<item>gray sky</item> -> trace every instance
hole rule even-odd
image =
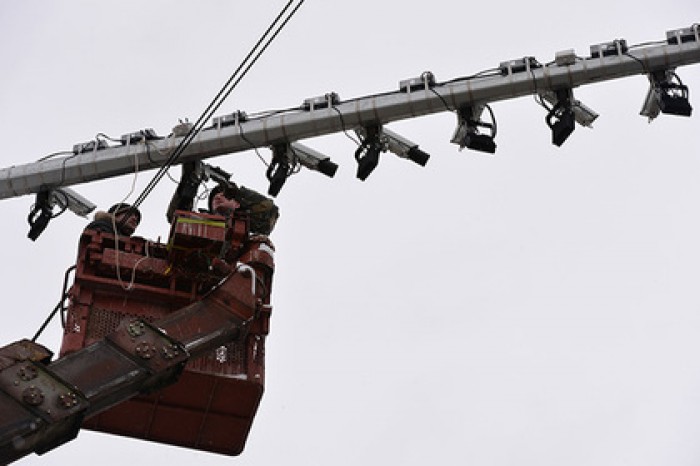
[[[456,119],[447,113],[390,125],[433,155],[425,169],[387,155],[365,183],[355,179],[354,144],[341,134],[304,142],[332,156],[341,167],[333,180],[305,170],[288,181],[277,200],[283,214],[273,237],[277,249],[272,330],[267,343],[267,389],[243,456],[230,458],[88,432],[46,456],[31,455],[16,464],[124,465],[167,460],[168,464],[311,465],[403,464],[544,465],[697,465],[700,460],[700,287],[699,156],[698,119],[663,116],[650,124],[638,114],[647,88],[646,78],[639,76],[577,89],[576,96],[601,114],[592,131],[579,127],[561,148],[552,147],[543,109],[529,97],[493,104],[499,126],[497,156],[458,150],[449,141]],[[180,117],[195,120],[285,2],[1,1],[0,6],[0,126],[3,136],[3,166],[26,163],[105,133],[114,137],[149,126],[166,135]],[[309,0],[218,113],[267,110],[298,105],[306,98],[334,91],[347,98],[397,89],[398,82],[430,69],[442,81],[489,69],[506,60],[531,55],[546,63],[560,50],[572,48],[586,56],[590,45],[622,37],[632,44],[665,38],[665,31],[700,21],[700,4],[695,0],[646,1],[528,2],[470,3],[448,0],[425,3],[358,0],[348,2]],[[0,201],[5,262],[2,343],[32,336],[58,299],[64,270],[74,262],[77,238],[86,220],[67,214],[55,219],[35,244],[26,239],[26,220],[32,197]],[[142,237],[167,237],[164,210],[175,185],[166,178],[143,206]],[[215,159],[241,183],[265,192],[264,167],[252,151]],[[128,194],[134,177],[126,176],[75,188],[104,209]],[[700,66],[678,69],[699,112]],[[61,330],[55,322],[40,341],[58,350]],[[154,173],[138,174],[136,196]]]

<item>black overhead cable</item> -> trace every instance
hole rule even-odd
[[[290,0],[278,15],[228,80],[180,142],[174,151],[164,163],[133,204],[133,208],[138,208],[152,191],[168,170],[184,151],[201,130],[208,120],[243,78],[302,5],[305,0],[301,0],[274,31],[274,29],[294,2],[294,0]]]

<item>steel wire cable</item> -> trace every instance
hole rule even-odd
[[[296,13],[306,0],[301,0],[286,17],[280,24],[280,22],[295,0],[290,0],[278,15],[238,67],[190,129],[186,135],[180,142],[176,149],[164,163],[133,204],[133,209],[138,208],[164,176],[167,171],[181,155],[201,130],[206,122],[246,75],[251,68]]]

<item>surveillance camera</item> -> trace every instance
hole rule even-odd
[[[412,148],[419,146],[415,143],[388,129],[383,128],[382,133],[386,142],[388,150],[400,157],[406,158],[408,151]]]
[[[578,100],[574,100],[572,103],[572,108],[576,122],[585,127],[592,127],[592,123],[598,118],[599,114],[588,107]]]
[[[382,151],[389,151],[402,158],[410,160],[424,167],[431,156],[420,149],[418,144],[413,142],[391,130],[381,127],[380,130],[380,139],[382,146]],[[363,139],[367,137],[367,131],[363,126],[355,130],[356,134]]]
[[[309,147],[297,142],[294,142],[289,145],[290,150],[292,153],[301,164],[307,168],[318,171],[329,177],[333,177],[337,171],[338,165],[332,162],[329,157]]]
[[[571,106],[576,122],[585,127],[592,127],[592,123],[599,117],[599,114],[585,105],[581,101],[571,98]],[[556,93],[549,91],[539,93],[541,97],[552,105],[556,105],[558,99]]]
[[[388,150],[400,157],[408,159],[422,166],[425,166],[430,156],[429,154],[419,149],[419,145],[396,133],[388,129],[384,128],[382,133],[387,142],[387,146]]]
[[[68,209],[80,216],[85,217],[95,209],[96,205],[73,190],[65,187],[63,188],[56,188],[50,191],[49,200],[49,204],[51,207],[58,206],[62,209]]]

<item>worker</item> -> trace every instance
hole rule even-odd
[[[211,191],[209,197],[209,211],[214,214],[225,215],[223,216],[232,215],[234,211],[239,210],[246,211],[249,217],[250,223],[250,233],[254,235],[269,235],[273,229],[279,216],[279,210],[272,200],[251,189],[228,182],[225,184],[220,184]]]
[[[209,194],[209,213],[232,217],[234,211],[238,210],[245,211],[248,215],[250,222],[250,233],[254,235],[269,235],[274,227],[279,215],[279,210],[272,200],[255,191],[228,181],[230,176],[220,169],[206,165],[199,161],[183,162],[180,181],[165,212],[169,223],[173,222],[175,210],[193,211],[198,189],[200,185],[208,176],[219,183]],[[210,175],[204,175],[206,171]]]
[[[236,200],[236,196],[238,189],[236,185],[231,183],[227,185],[219,185],[210,191],[209,200],[209,210],[212,214],[216,214],[228,217],[232,216],[235,211],[241,207],[241,204]]]
[[[178,210],[192,211],[194,207],[194,201],[197,194],[198,187],[202,181],[201,174],[201,162],[195,161],[182,163],[181,179],[172,197],[166,212],[166,217],[169,223],[172,223],[175,211]]]
[[[115,234],[115,225],[116,227],[116,233],[122,236],[130,236],[133,234],[141,220],[141,214],[137,208],[125,203],[119,203],[112,206],[107,212],[99,211],[94,214],[94,220],[86,226],[86,230],[93,230]]]

